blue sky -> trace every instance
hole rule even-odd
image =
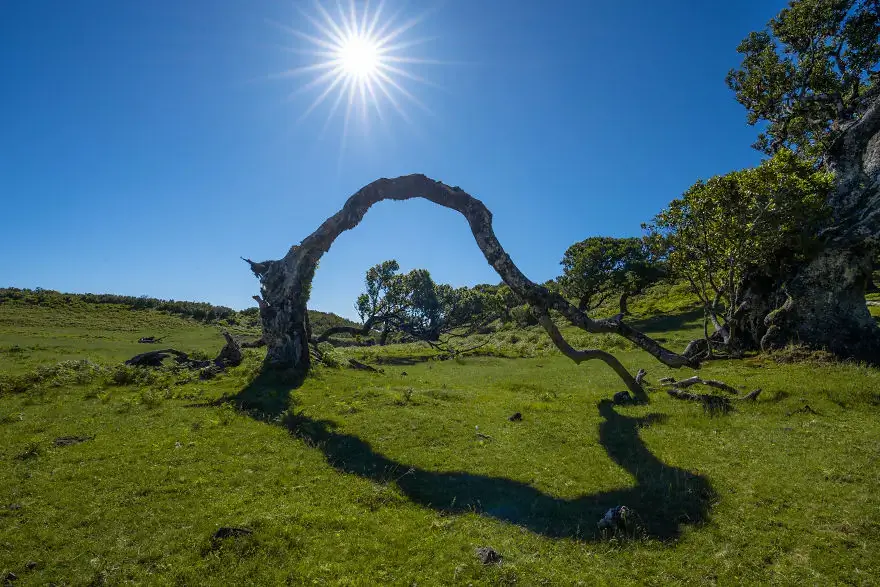
[[[297,123],[320,89],[289,96],[315,76],[276,78],[273,74],[314,63],[316,57],[286,50],[311,47],[275,23],[310,33],[316,32],[296,7],[317,14],[312,3],[274,0],[158,0],[149,2],[32,0],[0,3],[0,286],[37,287],[75,292],[103,292],[205,301],[243,309],[259,286],[239,256],[274,260],[312,231],[360,187],[377,178],[420,172],[467,190],[493,210],[497,235],[517,264],[536,282],[555,277],[566,246],[592,235],[629,236],[697,179],[758,163],[760,155],[749,147],[756,135],[723,79],[737,62],[736,45],[749,31],[758,29],[784,6],[783,1],[741,0],[736,2],[587,0],[540,2],[500,0],[386,1],[385,16],[400,10],[397,24],[425,15],[398,40],[430,39],[401,53],[446,64],[407,64],[408,71],[432,83],[397,78],[426,108],[398,95],[408,121],[383,100],[384,125],[372,110],[366,119],[353,115],[342,152],[343,112],[329,118],[331,99]],[[420,201],[378,204],[358,228],[340,237],[320,264],[309,307],[350,316],[367,267],[391,257],[405,270],[425,266],[437,281],[463,285],[498,281],[458,214]]]

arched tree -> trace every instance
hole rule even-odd
[[[260,279],[262,295],[260,309],[267,352],[266,365],[286,368],[304,374],[310,365],[308,346],[311,335],[306,308],[313,278],[319,260],[341,233],[357,226],[372,205],[382,200],[403,200],[420,197],[459,212],[466,218],[478,246],[487,260],[513,292],[529,304],[558,348],[575,362],[598,359],[609,365],[621,378],[637,399],[647,402],[647,395],[635,379],[612,354],[599,350],[575,350],[564,339],[550,317],[549,311],[555,310],[575,326],[593,333],[614,333],[626,338],[665,364],[673,367],[696,366],[693,361],[663,347],[654,340],[619,320],[594,320],[573,306],[562,296],[532,282],[518,269],[497,239],[492,228],[492,215],[484,204],[457,187],[452,187],[418,174],[389,179],[379,179],[366,186],[350,197],[341,210],[329,218],[314,232],[297,245],[293,245],[283,259],[263,262],[247,261],[255,275]]]
[[[737,49],[744,56],[741,66],[728,74],[728,83],[748,112],[748,122],[763,125],[756,147],[770,154],[787,147],[834,174],[834,184],[826,199],[829,217],[815,233],[820,245],[806,259],[779,259],[772,265],[755,265],[743,279],[743,305],[736,324],[763,348],[775,348],[794,342],[827,349],[839,355],[877,363],[880,359],[880,330],[866,308],[864,296],[880,234],[880,9],[878,0],[794,0],[763,31],[752,33]]]

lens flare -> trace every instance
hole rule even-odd
[[[412,49],[427,42],[432,38],[407,38],[414,28],[425,18],[426,14],[405,20],[401,19],[401,10],[386,17],[384,0],[371,13],[369,3],[362,3],[360,10],[353,0],[346,7],[341,0],[337,0],[335,15],[316,0],[311,13],[298,9],[309,32],[280,25],[288,33],[307,46],[287,47],[291,52],[308,56],[315,60],[311,63],[288,70],[272,77],[312,77],[292,93],[291,97],[312,92],[315,96],[299,117],[300,123],[326,102],[331,104],[324,129],[346,101],[343,130],[343,142],[348,131],[349,120],[354,109],[359,109],[365,121],[372,110],[384,123],[383,105],[388,105],[406,121],[412,123],[404,107],[409,102],[430,113],[429,109],[405,86],[405,82],[415,82],[427,85],[435,85],[407,68],[425,64],[441,64],[445,62],[411,56]]]

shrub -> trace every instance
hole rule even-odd
[[[235,407],[229,403],[223,403],[218,409],[218,419],[220,424],[225,426],[231,424],[234,420],[237,414]]]
[[[322,363],[328,367],[333,368],[340,368],[344,366],[346,362],[345,357],[331,344],[327,342],[323,342],[318,345],[319,358]]]
[[[80,384],[91,382],[104,375],[106,369],[88,360],[69,360],[60,362],[54,365],[44,365],[24,374],[15,376],[11,375],[0,375],[0,395],[11,393],[23,393],[44,386],[58,387],[63,385]]]
[[[158,390],[149,388],[141,391],[140,396],[141,403],[150,409],[158,408],[163,402],[165,398],[163,393]]]

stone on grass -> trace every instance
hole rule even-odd
[[[476,554],[483,565],[499,564],[502,560],[503,556],[491,547],[480,547],[476,549]]]

